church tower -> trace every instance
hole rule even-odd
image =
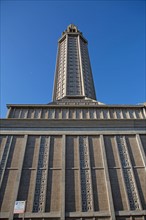
[[[53,101],[65,98],[79,98],[83,99],[87,98],[94,99],[95,101],[96,98],[93,79],[92,74],[90,62],[87,45],[87,41],[83,36],[81,32],[79,31],[75,25],[72,24],[67,27],[67,30],[63,32],[62,36],[59,40],[58,45],[58,52],[56,70],[54,88],[54,90]]]
[[[87,41],[75,25],[71,24],[66,28],[58,42],[58,49],[56,69],[54,84],[53,101],[47,104],[7,104],[8,110],[7,119],[1,119],[0,152],[0,220],[17,220],[21,219],[28,220],[138,220],[146,220],[146,104],[132,105],[107,105],[96,101],[96,96],[87,45]]]

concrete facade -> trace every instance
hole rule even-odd
[[[105,105],[95,100],[96,96],[92,81],[89,81],[89,87],[92,87],[93,97],[88,94],[85,89],[83,94],[83,87],[71,94],[69,89],[58,94],[56,86],[59,86],[57,71],[54,86],[54,98],[53,102],[46,105],[19,105],[9,104],[7,118],[1,119],[0,154],[1,163],[0,178],[0,219],[11,219],[60,220],[142,220],[146,219],[146,105]],[[24,214],[13,214],[15,201],[26,201],[26,209]],[[74,34],[74,38],[81,34],[74,25],[70,25],[63,35],[64,40],[70,32]],[[70,86],[70,81],[65,81],[66,88]],[[77,78],[79,79],[82,74],[80,70]],[[70,74],[70,70],[67,70],[66,75]],[[83,78],[80,83],[85,84]],[[76,47],[75,51],[78,51],[78,47]],[[79,95],[75,93],[79,91]]]

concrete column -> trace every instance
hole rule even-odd
[[[7,113],[6,118],[9,118],[11,113],[11,109],[13,108],[9,107]]]
[[[78,45],[79,57],[80,69],[81,73],[81,77],[82,91],[82,95],[85,96],[84,80],[83,71],[82,62],[81,49],[80,41],[80,37],[78,34]]]
[[[46,171],[47,174],[46,179],[46,185],[44,191],[44,196],[45,194],[47,198],[47,189],[48,175],[49,161],[50,145],[50,137],[49,135],[48,146],[48,153],[47,158]],[[46,199],[45,197],[44,203],[43,212],[45,212],[46,203]]]
[[[35,182],[34,187],[32,198],[32,211],[33,213],[34,201],[35,197],[35,193],[37,178],[38,167],[39,157],[40,151],[41,139],[41,135],[39,138],[39,148],[38,146],[39,150],[38,148],[38,154],[36,159],[37,163],[36,162],[36,167],[33,168],[35,171],[34,184]]]
[[[141,209],[142,211],[142,207],[140,198],[139,193],[136,182],[134,173],[133,168],[129,154],[127,146],[126,138],[125,137],[125,142],[127,150],[127,154],[129,162],[131,169],[131,171],[132,175],[135,188],[135,189],[137,196],[139,204],[140,211]]]
[[[90,150],[89,145],[89,136],[87,136],[87,140],[88,154],[89,167],[90,175],[90,181],[91,187],[91,191],[92,195],[91,193],[92,199],[92,211],[94,211],[94,203],[93,194],[93,190],[92,177],[91,163],[90,160],[90,153],[89,148]]]
[[[3,179],[6,168],[8,158],[10,150],[10,149],[12,142],[13,136],[7,136],[4,149],[3,154],[1,161],[1,171],[0,172],[1,176],[0,181],[0,188],[3,180]]]
[[[130,206],[127,192],[125,181],[124,177],[123,170],[120,158],[118,151],[119,152],[116,139],[116,136],[114,136],[115,144],[117,152],[118,160],[120,165],[122,180],[123,180],[123,184],[125,195],[128,208],[128,210],[130,210]]]
[[[146,108],[144,106],[143,109],[144,118],[146,118]]]
[[[68,82],[67,82],[68,68],[68,33],[66,36],[66,64],[65,77],[65,97],[67,94],[67,86]]]
[[[82,212],[82,201],[81,188],[81,174],[80,161],[80,156],[79,143],[79,136],[77,137],[78,151],[78,162],[79,168],[78,166],[79,170],[79,177],[78,175],[79,179],[79,183],[78,188],[79,186],[79,191],[80,205],[80,210],[78,211]]]
[[[107,161],[106,155],[104,142],[103,135],[100,135],[100,140],[102,152],[102,156],[104,165],[105,176],[106,180],[106,185],[108,196],[108,202],[110,211],[111,217],[112,220],[116,220],[114,206],[113,201],[111,188],[109,175]]]
[[[14,215],[13,211],[14,213],[14,206],[15,202],[17,199],[18,192],[20,183],[21,176],[23,164],[25,152],[27,142],[28,136],[29,135],[25,135],[24,137],[23,148],[21,152],[20,158],[19,161],[17,176],[17,179],[16,179],[14,191],[12,204],[11,205],[11,209],[9,215],[9,220],[13,220]]]
[[[66,145],[66,135],[63,135],[62,138],[62,175],[61,190],[61,194],[62,192],[61,199],[61,218],[59,219],[64,220],[65,220],[65,165],[66,167],[65,162],[65,157],[66,149],[65,151]]]
[[[125,183],[127,191],[130,208],[130,209],[139,210],[139,209],[141,210],[142,208],[140,200],[139,194],[136,183],[134,174],[133,167],[131,162],[131,158],[130,158],[128,150],[127,145],[126,137],[122,135],[123,136],[117,136],[118,140],[117,141],[118,149],[122,166],[122,168],[124,176]],[[131,189],[133,190],[129,190],[129,188]]]
[[[143,164],[145,167],[146,169],[146,158],[143,147],[141,141],[139,134],[136,134],[136,138],[140,152],[142,158]]]

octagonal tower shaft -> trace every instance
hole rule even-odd
[[[81,32],[79,31],[75,25],[69,25],[67,29],[62,35],[58,42],[58,50],[56,67],[56,71],[54,83],[54,86],[53,101],[67,98],[84,98],[82,99],[89,98],[95,100],[96,100],[96,97],[92,73],[90,62],[87,45],[87,41],[83,36]]]

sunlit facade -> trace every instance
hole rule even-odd
[[[106,105],[96,100],[95,90],[87,45],[87,41],[75,25],[71,24],[66,28],[58,42],[58,50],[53,93],[53,101],[48,104],[23,105],[9,104],[7,118],[1,119],[0,154],[1,163],[0,178],[0,219],[60,220],[146,220],[146,109],[146,104],[136,105]],[[18,206],[21,202],[25,202],[25,208]]]

